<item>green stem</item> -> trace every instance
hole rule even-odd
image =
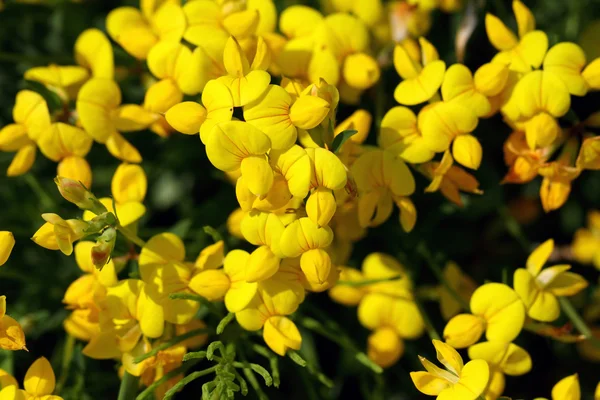
[[[434,274],[438,280],[451,295],[459,304],[465,311],[470,312],[470,306],[448,282],[445,278],[442,270],[439,266],[435,261],[431,255],[425,244],[422,242],[417,248],[417,252],[425,259],[425,263]]]
[[[240,357],[242,360],[243,367],[242,370],[246,378],[250,383],[256,393],[257,397],[261,400],[268,400],[268,398],[262,389],[255,375],[254,374],[244,353],[240,351]]]
[[[571,303],[568,298],[559,296],[558,299],[562,309],[570,320],[580,333],[596,347],[600,349],[600,340],[594,336],[591,330],[587,325],[583,319],[576,310]]]
[[[345,285],[355,287],[360,287],[369,285],[374,284],[388,282],[398,280],[404,278],[400,275],[386,278],[371,279],[358,281],[347,281],[341,280],[336,283],[336,285]]]
[[[24,174],[25,181],[27,184],[37,196],[39,198],[42,208],[47,209],[55,208],[55,203],[51,196],[45,190],[37,179],[36,176],[31,173]]]
[[[504,206],[499,209],[499,214],[501,218],[504,222],[506,229],[525,251],[529,251],[530,247],[530,243],[526,236],[523,232],[521,226],[514,217],[509,211],[507,207]]]
[[[217,366],[215,366],[199,371],[194,372],[189,374],[178,382],[170,389],[164,394],[163,400],[167,400],[171,399],[174,395],[186,385],[194,380],[206,375],[207,375],[216,371]]]
[[[134,399],[137,391],[138,385],[138,378],[125,371],[122,379],[117,400],[129,400]]]
[[[141,393],[136,397],[136,400],[143,400],[147,398],[152,395],[155,390],[160,386],[169,380],[178,375],[183,374],[190,368],[199,361],[191,361],[191,362],[184,364],[179,367],[175,369],[170,371],[159,379],[154,382],[149,386]]]
[[[165,350],[190,338],[204,334],[208,334],[211,330],[207,328],[203,328],[201,329],[197,329],[175,337],[170,340],[159,345],[155,347],[150,351],[138,357],[134,361],[135,364],[139,363],[149,358],[154,356],[161,351]]]
[[[415,297],[413,300],[417,306],[420,312],[430,339],[435,340],[442,340],[425,310],[422,303]]]
[[[143,239],[139,238],[136,234],[123,227],[119,222],[116,227],[118,231],[122,234],[131,242],[142,248],[146,245],[146,243]]]
[[[70,364],[73,356],[73,352],[76,339],[71,335],[67,335],[64,346],[63,350],[63,354],[61,362],[61,374],[56,386],[55,392],[60,393],[66,382],[68,378]]]

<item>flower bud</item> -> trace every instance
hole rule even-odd
[[[81,183],[71,179],[59,176],[57,176],[54,180],[61,195],[68,201],[76,205],[81,209],[86,210],[91,210],[96,214],[100,214],[107,211],[105,206]]]
[[[91,255],[92,261],[96,268],[102,270],[103,266],[106,265],[110,258],[116,241],[117,233],[115,229],[109,226],[96,240],[96,244],[91,250]]]

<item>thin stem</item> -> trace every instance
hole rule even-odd
[[[163,400],[167,400],[171,399],[174,395],[186,385],[191,382],[203,376],[207,375],[216,371],[217,367],[215,364],[215,366],[208,368],[204,370],[194,372],[185,377],[178,382],[170,389],[164,394]]]
[[[139,363],[149,358],[154,356],[161,351],[165,350],[190,338],[201,335],[210,333],[211,330],[207,328],[203,328],[201,329],[197,329],[175,337],[170,340],[159,345],[154,348],[150,351],[138,357],[134,361],[135,364]]]
[[[507,207],[504,206],[499,209],[499,214],[502,219],[507,230],[511,235],[520,245],[525,251],[529,251],[530,247],[530,243],[526,236],[523,232],[521,226],[514,217],[509,211]]]
[[[355,287],[360,287],[369,285],[374,284],[388,282],[397,280],[402,279],[401,275],[385,278],[372,279],[357,281],[347,281],[341,280],[336,283],[336,285],[345,285]]]
[[[116,227],[119,232],[124,235],[127,239],[128,240],[133,243],[140,247],[145,247],[146,243],[143,239],[139,238],[136,234],[125,228],[119,223]]]
[[[595,337],[592,332],[583,319],[576,310],[571,303],[568,298],[559,296],[558,299],[562,309],[570,320],[580,333],[596,347],[600,349],[600,340]]]
[[[66,382],[67,381],[70,369],[70,364],[73,356],[73,352],[75,343],[75,337],[71,335],[67,335],[67,337],[65,341],[61,363],[61,374],[59,379],[56,385],[56,393],[60,393]]]
[[[118,396],[118,400],[129,400],[134,399],[137,391],[138,385],[138,378],[125,371],[122,379],[120,387]]]
[[[442,340],[425,310],[423,305],[419,299],[415,297],[413,300],[417,306],[420,312],[430,339],[435,340]]]
[[[55,207],[55,202],[49,194],[45,190],[37,179],[36,176],[31,173],[24,174],[24,179],[27,184],[35,194],[36,194],[40,201],[42,208],[47,209]]]
[[[445,278],[442,270],[439,266],[435,261],[431,255],[425,244],[422,242],[417,248],[417,252],[425,259],[425,263],[434,274],[438,280],[451,295],[459,304],[465,311],[470,312],[470,306],[460,295],[448,282]]]
[[[153,394],[153,393],[158,387],[174,377],[180,374],[184,374],[187,370],[196,364],[199,360],[195,361],[192,361],[188,363],[184,364],[179,367],[175,369],[170,371],[159,379],[154,382],[149,386],[141,393],[136,397],[136,400],[143,400],[147,398]]]
[[[240,351],[240,357],[242,360],[243,367],[242,370],[246,378],[250,383],[257,395],[260,400],[268,400],[268,398],[262,389],[255,375],[254,374],[244,353]]]

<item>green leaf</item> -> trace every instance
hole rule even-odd
[[[217,327],[216,332],[218,335],[222,334],[227,325],[235,318],[235,314],[233,313],[228,313],[219,323]]]
[[[335,137],[332,143],[331,150],[333,152],[337,154],[339,152],[343,145],[347,140],[358,132],[357,130],[346,130],[335,136]]]

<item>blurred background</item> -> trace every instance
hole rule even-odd
[[[481,168],[474,173],[485,194],[464,196],[464,209],[451,204],[439,194],[423,194],[427,181],[417,177],[418,188],[413,198],[418,210],[417,226],[409,235],[400,229],[397,213],[355,246],[349,265],[358,268],[366,255],[377,250],[399,257],[419,287],[438,283],[414,249],[423,242],[441,264],[453,259],[480,284],[487,280],[512,282],[512,272],[523,265],[531,248],[517,232],[515,221],[531,245],[553,237],[559,247],[570,245],[575,230],[585,225],[586,211],[600,208],[600,175],[586,171],[575,182],[568,202],[559,210],[545,215],[538,197],[540,178],[526,185],[500,185],[506,170],[501,147],[511,130],[497,117],[481,121],[475,133],[485,151]],[[61,301],[67,286],[81,274],[73,258],[37,246],[29,239],[43,222],[39,214],[51,211],[69,219],[80,216],[80,212],[61,198],[52,180],[56,174],[56,164],[39,155],[30,173],[13,179],[0,175],[0,229],[13,231],[17,242],[9,262],[0,269],[0,293],[7,295],[9,314],[23,323],[30,352],[0,352],[0,368],[14,373],[20,381],[29,365],[42,354],[51,360],[58,379],[66,375],[61,395],[66,399],[115,399],[119,384],[114,361],[89,360],[81,355],[82,343],[70,345],[61,324],[68,314]],[[227,235],[226,219],[237,206],[233,186],[208,161],[198,137],[175,134],[165,140],[148,131],[128,134],[127,138],[140,150],[149,183],[146,214],[140,224],[139,235],[143,238],[168,230],[183,236],[190,258],[213,240],[202,228],[207,225],[216,228],[226,239],[229,249],[245,245]],[[103,29],[107,12],[120,5],[138,6],[138,1],[94,0],[73,2],[53,1],[5,1],[0,16],[0,126],[10,123],[16,92],[34,84],[21,78],[28,68],[51,63],[73,64],[73,46],[78,35],[89,26]],[[428,336],[407,343],[404,357],[379,377],[357,363],[350,354],[324,338],[303,330],[303,355],[315,363],[336,383],[333,390],[324,389],[314,378],[287,359],[281,360],[281,389],[267,389],[268,397],[295,399],[316,398],[421,399],[410,380],[409,371],[422,369],[416,354],[435,358]],[[579,371],[584,399],[590,399],[598,379],[598,366],[582,360],[575,347],[523,332],[516,343],[528,349],[535,363],[532,372],[524,376],[508,378],[505,392],[515,398],[548,397],[553,384],[563,377]],[[600,0],[524,0],[536,17],[538,28],[547,31],[551,45],[559,41],[584,41],[589,60],[600,55],[600,36],[591,31],[593,25],[599,33]],[[483,23],[484,12],[492,12],[515,29],[510,0],[482,0],[476,28],[467,45],[464,63],[473,70],[490,59],[496,52],[488,42]],[[358,346],[364,349],[368,332],[358,324],[355,308],[347,308],[332,302],[326,293],[308,295],[303,313],[324,315],[344,328]],[[454,37],[463,13],[450,15],[435,11],[428,39],[437,47],[446,63],[455,62]],[[93,192],[99,197],[110,196],[110,180],[119,162],[97,143],[87,157],[93,169]],[[115,44],[115,63],[121,67],[123,103],[142,103],[144,94],[139,75],[126,73],[136,67],[135,61]],[[581,120],[600,107],[600,94],[573,101],[573,110]],[[384,88],[390,88],[383,110],[395,105],[391,91],[400,80],[392,67],[383,72]],[[424,304],[439,332],[444,326],[437,302]],[[574,270],[596,285],[599,271],[574,263]],[[376,115],[374,90],[364,94],[360,105]],[[318,7],[318,1],[276,1],[279,11],[294,3]],[[189,386],[182,398],[199,398],[201,381]],[[8,167],[13,154],[0,152],[0,170]],[[341,107],[337,120],[347,117],[355,107]],[[375,143],[376,133],[373,129],[367,142]],[[577,304],[591,293],[590,289],[573,303]],[[127,251],[118,243],[116,252]]]

